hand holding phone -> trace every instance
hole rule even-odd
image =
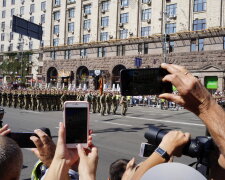
[[[30,139],[31,136],[35,136],[38,137],[35,133],[31,132],[12,132],[8,134],[7,133],[7,137],[11,138],[18,144],[20,148],[36,148],[35,144]]]
[[[68,148],[76,148],[77,145],[80,144],[84,147],[87,147],[88,140],[89,122],[89,103],[85,101],[66,101],[64,104],[64,123],[66,130],[66,143]]]

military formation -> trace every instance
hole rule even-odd
[[[85,101],[89,102],[89,106],[90,112],[95,113],[99,113],[103,116],[107,114],[116,114],[119,105],[121,105],[121,115],[125,116],[127,111],[127,99],[125,96],[121,96],[118,92],[104,92],[101,94],[97,91],[73,91],[53,89],[48,89],[42,90],[38,89],[12,90],[8,89],[4,89],[0,91],[0,106],[6,107],[10,107],[28,110],[37,111],[63,111],[63,106],[65,101]]]

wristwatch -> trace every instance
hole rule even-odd
[[[167,161],[171,160],[170,159],[170,156],[169,155],[166,151],[159,147],[158,146],[155,150],[156,154],[157,153],[163,158]]]

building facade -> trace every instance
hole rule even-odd
[[[205,86],[213,91],[217,90],[224,91],[225,64],[224,55],[225,43],[225,15],[224,17],[225,4],[224,0],[112,0],[51,0],[46,1],[28,0],[24,1],[15,0],[15,9],[21,9],[23,1],[28,10],[24,18],[28,19],[34,16],[34,23],[42,23],[44,31],[43,40],[41,44],[37,41],[33,48],[38,50],[36,56],[41,54],[41,58],[37,58],[38,67],[42,67],[42,73],[44,82],[53,84],[62,83],[74,83],[78,86],[85,83],[91,87],[97,80],[99,73],[104,77],[105,82],[109,87],[113,84],[119,83],[119,73],[121,69],[136,67],[134,61],[137,57],[142,59],[142,63],[141,68],[152,67],[158,67],[163,60],[163,47],[166,47],[167,57],[167,62],[179,64],[184,66],[200,79]],[[11,13],[14,6],[7,5],[1,10]],[[6,41],[0,41],[1,46],[4,45],[3,52],[8,50],[5,48],[11,44]],[[45,22],[40,22],[42,15],[45,15]],[[32,9],[32,3],[35,7],[35,12],[30,13]],[[164,38],[163,34],[168,34],[164,43],[162,43]],[[4,18],[0,18],[1,24],[5,21]],[[45,10],[41,9],[45,2]],[[6,0],[1,0],[3,6]],[[6,2],[10,5],[12,0]]]

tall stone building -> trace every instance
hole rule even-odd
[[[142,63],[141,68],[152,67],[158,67],[163,60],[163,46],[167,55],[166,62],[183,65],[202,81],[205,86],[213,91],[217,90],[224,91],[225,71],[225,50],[225,34],[224,27],[225,21],[224,8],[225,2],[221,0],[117,0],[50,0],[46,2],[45,22],[41,24],[44,28],[44,36],[43,47],[37,48],[43,57],[39,58],[39,64],[41,58],[43,61],[43,80],[48,83],[55,84],[58,82],[65,83],[71,82],[77,85],[87,83],[90,87],[97,79],[99,74],[104,77],[105,83],[109,86],[119,83],[119,73],[121,69],[130,68],[135,68],[135,58],[142,58]],[[26,0],[24,4],[37,4],[37,6],[44,2],[35,0]],[[36,16],[40,17],[44,12],[39,9]],[[167,34],[165,43],[162,43],[164,39],[163,34]]]

